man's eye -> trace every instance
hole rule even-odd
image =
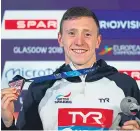
[[[74,32],[69,32],[68,34],[73,36],[74,34]]]
[[[84,34],[88,37],[92,35],[89,33]]]

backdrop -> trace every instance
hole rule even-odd
[[[90,0],[86,1],[76,0],[35,0],[10,0],[2,0],[2,62],[1,69],[2,67],[2,88],[8,88],[8,81],[12,79],[15,75],[19,74],[26,78],[41,76],[50,74],[58,67],[64,62],[64,54],[63,49],[59,47],[57,40],[57,35],[59,28],[59,24],[62,16],[66,9],[73,6],[84,6],[90,8],[97,15],[100,22],[101,33],[103,38],[100,48],[96,51],[98,60],[101,58],[107,61],[107,63],[114,66],[121,72],[129,75],[135,79],[140,87],[140,1],[138,0],[133,1],[123,0],[105,0],[107,1],[99,0]],[[27,91],[28,87],[30,83],[26,83],[20,97],[15,104],[15,115],[17,115],[22,105],[24,97]]]

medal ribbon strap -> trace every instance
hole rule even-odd
[[[95,71],[97,68],[97,66],[93,66],[92,68],[88,68],[76,70],[65,72],[54,74],[49,75],[45,76],[38,77],[27,79],[25,80],[28,81],[32,81],[36,82],[36,83],[45,81],[50,80],[55,80],[64,78],[73,77],[84,75],[88,74],[87,73]]]

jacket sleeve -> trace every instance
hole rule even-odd
[[[43,130],[41,121],[38,111],[38,103],[35,101],[33,91],[37,91],[33,89],[35,89],[35,87],[34,83],[33,83],[29,86],[28,91],[26,95],[26,97],[23,102],[23,107],[22,107],[20,112],[19,115],[17,122],[16,127],[21,130],[42,130],[42,128]]]
[[[4,123],[2,122],[3,130],[41,130],[43,129],[42,126],[41,120],[39,116],[38,109],[38,105],[34,99],[33,95],[34,97],[33,92],[34,84],[31,84],[28,89],[28,91],[26,95],[25,96],[23,103],[23,105],[20,112],[19,113],[18,119],[16,125],[15,125],[13,121],[12,127],[11,125],[9,128],[7,128],[3,125]]]
[[[137,84],[135,80],[133,84],[133,87],[132,96],[133,94],[132,98],[133,97],[137,100],[139,105],[140,105],[140,89]],[[140,110],[137,115],[137,116],[140,120]]]
[[[10,127],[6,127],[2,119],[1,120],[1,130],[17,130],[16,126],[15,125],[15,119],[13,122],[11,126]]]

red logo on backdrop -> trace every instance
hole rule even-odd
[[[113,110],[105,109],[100,109],[94,108],[96,109],[86,108],[62,108],[58,110],[58,125],[59,127],[66,126],[64,127],[69,126],[79,126],[94,127],[105,128],[109,128],[111,126],[113,118]]]
[[[5,29],[10,29],[8,30],[15,29],[57,29],[57,20],[5,20]]]
[[[132,70],[134,71],[126,70],[122,70],[124,71],[120,71],[118,72],[124,73],[132,77],[132,78],[136,80],[140,80],[140,70]]]

